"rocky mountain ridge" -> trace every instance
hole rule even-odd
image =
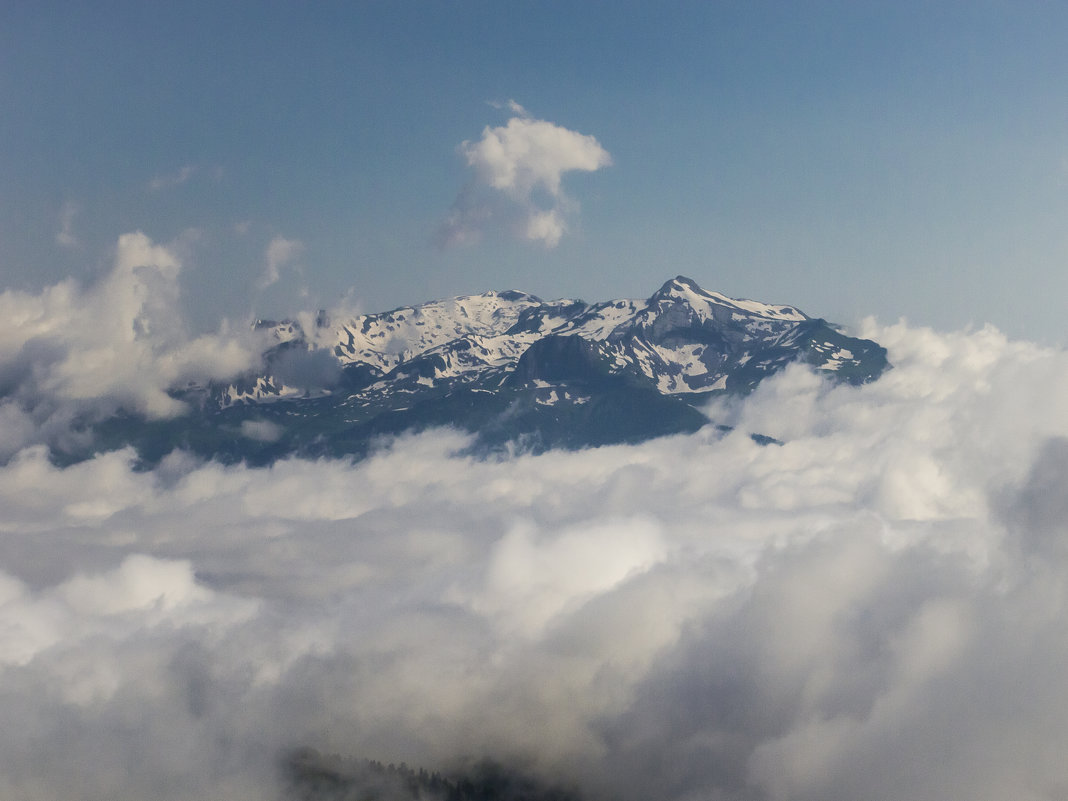
[[[261,321],[257,325],[273,344],[264,355],[265,369],[226,384],[184,389],[177,395],[198,409],[191,414],[171,421],[139,421],[128,417],[104,427],[118,445],[125,436],[150,461],[178,447],[209,457],[259,463],[290,455],[317,456],[365,455],[382,436],[445,425],[475,433],[479,448],[519,447],[532,450],[640,441],[656,436],[695,430],[709,422],[698,408],[719,393],[748,394],[761,380],[794,362],[803,362],[832,380],[857,384],[876,379],[888,366],[885,350],[875,342],[848,336],[835,326],[790,306],[735,299],[703,290],[692,280],[678,275],[645,300],[615,300],[591,304],[569,299],[546,301],[519,291],[492,291],[333,321],[321,312],[308,331],[295,321]]]
[[[701,289],[693,280],[680,276],[667,282],[646,301],[620,300],[589,304],[576,300],[545,301],[517,291],[489,292],[361,316],[333,325],[321,314],[315,325],[321,330],[312,339],[293,321],[258,323],[271,331],[281,346],[329,347],[342,367],[353,368],[369,380],[367,395],[397,390],[400,384],[413,383],[421,387],[500,383],[532,345],[546,338],[577,337],[588,342],[611,364],[610,372],[642,376],[662,394],[690,394],[717,391],[748,391],[765,375],[798,358],[822,371],[839,373],[850,383],[874,379],[885,366],[885,352],[875,343],[846,336],[823,320],[809,317],[796,308],[734,299]],[[271,376],[262,376],[254,391],[232,385],[221,400],[224,405],[306,395],[308,387],[285,387]]]

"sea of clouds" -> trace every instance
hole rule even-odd
[[[18,800],[152,801],[271,801],[285,797],[279,758],[296,747],[446,770],[487,757],[605,800],[826,801],[941,799],[1038,801],[1068,795],[1068,724],[1068,353],[1008,340],[992,328],[950,333],[870,322],[856,332],[886,345],[894,369],[866,387],[834,386],[800,365],[764,382],[751,397],[710,406],[711,419],[735,427],[623,446],[482,461],[462,455],[465,438],[448,430],[401,438],[363,462],[288,460],[263,469],[205,463],[176,452],[151,471],[138,471],[132,453],[120,450],[63,468],[49,462],[49,443],[87,435],[86,422],[121,407],[160,416],[182,413],[164,389],[254,365],[257,347],[240,325],[194,340],[173,313],[180,264],[172,252],[137,234],[120,239],[113,270],[89,286],[70,281],[39,293],[0,293],[0,731],[0,798]],[[782,445],[757,445],[750,432],[776,437]]]

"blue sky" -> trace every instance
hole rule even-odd
[[[221,317],[273,316],[336,303],[344,295],[367,311],[490,288],[520,288],[547,297],[645,296],[677,272],[733,296],[788,303],[847,325],[868,314],[947,329],[990,322],[1012,335],[1053,343],[1064,341],[1060,298],[1068,293],[1068,104],[1063,93],[1068,70],[1068,6],[1050,2],[890,2],[520,3],[395,1],[352,3],[8,3],[0,7],[0,271],[4,288],[35,289],[71,276],[87,281],[106,270],[118,236],[136,229],[182,253],[185,303],[196,326],[211,329]],[[563,169],[559,198],[538,184],[521,197],[494,189],[462,150],[515,118],[594,138],[607,157],[596,169]],[[474,193],[477,211],[494,209],[477,242],[443,248],[441,233],[458,201]],[[566,228],[555,243],[515,235],[523,204],[557,208]],[[273,251],[277,280],[266,278]]]

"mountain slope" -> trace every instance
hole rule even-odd
[[[176,420],[150,422],[131,416],[116,417],[97,427],[96,449],[132,443],[149,463],[180,447],[207,457],[263,463],[291,454],[313,457],[366,454],[380,437],[445,425],[476,433],[476,448],[484,450],[516,446],[533,450],[641,441],[651,437],[696,430],[709,421],[695,408],[717,393],[748,393],[764,378],[793,362],[805,362],[832,380],[860,383],[876,379],[888,366],[885,350],[875,342],[849,337],[822,319],[812,318],[794,307],[731,299],[681,276],[667,282],[647,300],[618,300],[592,304],[576,300],[543,301],[526,293],[506,291],[443,300],[332,322],[321,313],[310,332],[293,321],[257,323],[276,343],[265,355],[266,371],[219,386],[188,388],[174,394],[195,404],[197,411]]]

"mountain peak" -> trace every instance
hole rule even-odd
[[[677,297],[694,294],[697,295],[708,295],[692,278],[681,275],[677,275],[676,277],[665,282],[650,298],[650,302],[655,302],[656,300],[673,297]]]
[[[649,299],[648,304],[651,310],[666,302],[676,306],[680,304],[687,306],[700,318],[713,317],[721,321],[761,318],[771,320],[797,323],[811,318],[795,307],[786,305],[772,305],[745,299],[732,298],[717,292],[704,291],[693,279],[679,275],[665,283]]]

